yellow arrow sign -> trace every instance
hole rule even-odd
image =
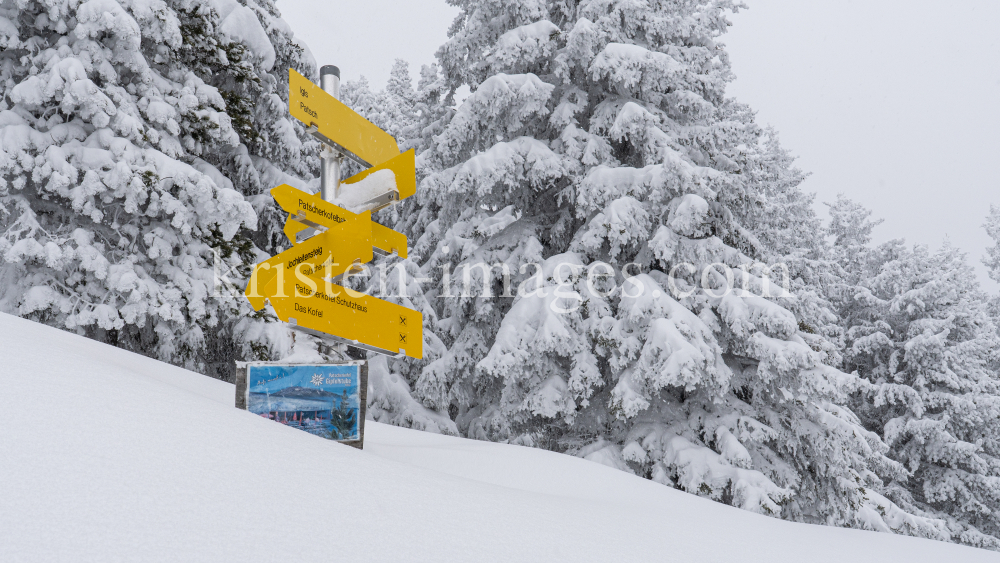
[[[300,222],[330,229],[360,220],[358,218],[364,216],[370,221],[370,212],[357,214],[325,201],[317,194],[309,194],[284,183],[272,189],[270,193],[281,208],[297,218]]]
[[[320,284],[305,275],[285,279],[282,295],[267,296],[279,319],[312,331],[333,335],[370,349],[393,354],[402,353],[411,358],[422,359],[422,316],[420,312],[330,283]]]
[[[316,85],[293,69],[289,69],[289,107],[291,115],[308,126],[316,128],[313,133],[323,142],[333,146],[364,166],[372,166],[380,164],[400,154],[398,146],[393,137],[370,122]]]
[[[284,295],[283,291],[289,281],[301,277],[315,277],[322,280],[337,277],[347,272],[356,263],[366,263],[372,260],[373,256],[371,241],[370,218],[358,216],[362,220],[354,227],[328,231],[313,237],[256,265],[244,294],[255,309],[261,309],[265,298]]]
[[[281,185],[271,190],[271,194],[282,209],[290,213],[289,218],[284,227],[284,232],[292,244],[298,244],[296,234],[310,227],[321,227],[333,230],[355,230],[364,228],[352,226],[359,223],[364,215],[369,218],[371,233],[371,245],[382,254],[396,253],[403,258],[407,257],[407,238],[403,234],[370,221],[370,211],[363,214],[355,214],[321,199],[318,194],[309,194],[288,185]]]
[[[408,240],[406,235],[372,221],[371,225],[372,234],[370,243],[374,251],[382,255],[389,255],[395,252],[400,258],[408,258]],[[310,227],[303,223],[294,215],[290,215],[284,227],[284,232],[292,244],[301,244],[296,237],[298,233]]]

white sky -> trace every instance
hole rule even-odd
[[[1000,205],[1000,182],[996,171],[1000,158],[1000,46],[995,22],[1000,21],[1000,3],[996,0],[957,0],[946,2],[919,0],[746,0],[750,8],[733,17],[733,26],[725,39],[737,77],[729,92],[758,111],[758,121],[773,125],[780,132],[783,144],[799,157],[798,166],[813,174],[802,187],[818,194],[819,201],[833,201],[839,191],[864,204],[886,221],[875,233],[877,241],[903,237],[909,242],[939,246],[946,236],[969,255],[986,287],[995,291],[997,286],[988,280],[980,260],[990,242],[982,226],[991,203]]]
[[[332,64],[340,67],[342,80],[354,80],[363,74],[376,89],[384,87],[395,59],[400,58],[409,62],[415,86],[421,65],[435,62],[434,52],[447,40],[447,31],[459,11],[440,0],[277,0],[277,6],[295,34],[309,46],[319,65]]]
[[[969,256],[987,287],[995,291],[998,287],[987,279],[980,259],[990,242],[981,226],[991,203],[1000,205],[1000,183],[995,170],[1000,160],[1000,41],[995,25],[1000,19],[1000,0],[955,0],[947,3],[924,0],[744,0],[751,8],[732,17],[734,25],[724,38],[737,78],[729,92],[758,111],[758,121],[775,126],[785,144],[799,159],[798,166],[813,174],[802,187],[818,194],[818,201],[833,201],[839,191],[864,204],[886,221],[875,233],[878,242],[901,237],[910,242],[939,246],[946,236]],[[408,60],[415,81],[420,65],[432,62],[457,10],[441,0],[313,0],[279,0],[278,7],[297,35],[307,43],[320,64],[338,64],[346,81],[364,74],[376,89],[384,86],[394,59]]]

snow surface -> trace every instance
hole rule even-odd
[[[358,451],[235,409],[231,385],[12,316],[0,315],[0,454],[0,561],[274,561],[286,559],[348,561],[621,561],[802,563],[808,562],[998,562],[1000,554],[956,545],[888,534],[789,523],[718,504],[586,460],[536,449],[454,438],[367,422],[366,450]]]

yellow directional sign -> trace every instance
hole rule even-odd
[[[372,230],[371,243],[373,250],[381,255],[388,255],[395,253],[402,258],[408,258],[407,248],[408,242],[406,235],[372,221],[371,226]],[[290,215],[284,227],[284,231],[289,241],[294,244],[301,244],[297,238],[297,234],[309,228],[307,224],[303,223],[294,215]]]
[[[415,194],[416,190],[415,173],[415,150],[411,149],[387,161],[359,173],[343,181],[342,186],[353,184],[378,171],[388,169],[394,172],[398,194],[398,199],[402,200]],[[350,189],[342,187],[341,189]]]
[[[371,211],[355,213],[323,200],[319,195],[307,193],[282,184],[270,191],[276,201],[290,216],[283,229],[293,247],[256,265],[245,292],[246,297],[255,310],[261,310],[268,301],[280,319],[308,332],[333,336],[351,345],[393,355],[401,353],[414,358],[422,358],[422,313],[377,298],[347,289],[337,284],[338,277],[373,259],[375,251],[407,257],[407,238],[402,234],[371,221]],[[362,205],[375,209],[415,194],[415,151],[400,154],[395,139],[290,68],[290,89],[289,102],[291,114],[308,125],[310,133],[370,169],[344,181],[344,190],[379,170],[391,170],[395,176],[396,192],[387,187],[384,194],[378,194]],[[296,237],[309,227],[317,233],[300,243]]]
[[[335,147],[364,166],[375,166],[399,155],[398,145],[393,137],[373,124],[293,69],[289,69],[289,107],[291,115],[308,126],[317,128],[313,133],[322,141]]]
[[[310,227],[319,227],[329,229],[362,229],[353,225],[364,215],[369,218],[371,233],[371,245],[382,254],[390,254],[395,251],[400,257],[407,258],[407,238],[404,234],[370,221],[370,211],[363,214],[355,214],[321,199],[318,194],[309,194],[288,185],[282,185],[270,190],[278,205],[290,214],[283,231],[293,245],[298,243],[296,237],[298,233]]]
[[[336,336],[351,343],[379,351],[394,354],[402,353],[411,358],[422,359],[422,316],[420,312],[330,283],[318,283],[312,278],[300,276],[284,279],[283,296],[267,297],[279,319],[309,330]]]
[[[309,226],[321,226],[328,229],[334,228],[357,221],[364,215],[370,222],[370,212],[357,214],[325,201],[317,194],[310,194],[284,184],[272,189],[270,193],[280,207],[301,222]]]
[[[347,272],[356,264],[362,264],[371,261],[373,257],[370,226],[370,219],[366,225],[363,222],[358,230],[346,229],[338,231],[327,231],[309,239],[256,265],[244,294],[253,307],[258,310],[263,306],[264,298],[283,295],[282,291],[289,281],[303,277],[317,278],[321,280],[334,278]],[[369,225],[369,230],[365,231],[364,227]]]

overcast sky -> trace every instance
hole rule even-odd
[[[797,165],[813,174],[802,187],[818,194],[819,201],[833,201],[839,191],[867,206],[886,222],[875,232],[878,241],[901,237],[915,243],[939,246],[946,236],[969,255],[986,286],[995,291],[997,286],[988,280],[980,260],[990,242],[982,227],[991,202],[1000,206],[1000,181],[996,172],[1000,158],[1000,46],[995,24],[1000,20],[1000,3],[996,0],[955,0],[946,2],[919,0],[746,0],[751,8],[732,17],[734,25],[725,39],[737,79],[729,91],[758,111],[758,121],[774,125],[785,144],[799,158]]]
[[[724,38],[737,78],[729,92],[758,111],[758,121],[776,127],[784,143],[798,158],[798,166],[812,174],[802,187],[818,194],[818,201],[833,201],[839,191],[864,204],[886,221],[875,233],[878,242],[896,238],[937,247],[947,237],[968,255],[986,286],[994,292],[998,287],[987,279],[980,259],[990,242],[981,226],[991,203],[1000,205],[1000,183],[996,171],[1000,158],[1000,46],[995,25],[1000,19],[1000,0],[955,0],[948,2],[917,0],[745,0],[749,8],[732,17],[734,25]],[[375,88],[383,87],[395,58],[408,60],[415,80],[420,65],[432,62],[457,10],[438,0],[278,0],[279,7],[297,35],[308,44],[319,64],[337,64],[347,81],[364,74]]]

